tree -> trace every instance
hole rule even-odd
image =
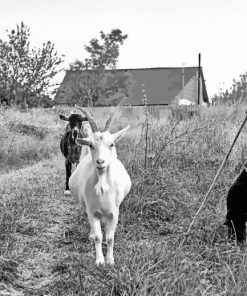
[[[54,90],[55,85],[51,82],[53,77],[62,69],[58,69],[58,67],[63,61],[63,56],[59,57],[52,42],[48,41],[42,45],[42,48],[31,48],[29,40],[30,30],[23,22],[19,25],[16,25],[16,29],[8,32],[7,41],[0,40],[0,85],[1,89],[0,91],[5,93],[5,97],[7,96],[9,100],[13,100],[18,104],[24,101],[28,101],[28,97],[35,96],[40,99],[44,96],[50,95]]]
[[[213,101],[219,103],[224,103],[230,105],[236,103],[240,103],[247,102],[247,72],[244,72],[246,73],[240,75],[238,81],[237,79],[233,79],[233,83],[230,89],[222,90],[222,88],[217,96],[216,94],[212,100]]]
[[[105,99],[117,102],[116,93],[120,95],[128,95],[129,81],[129,74],[126,72],[116,74],[116,70],[119,54],[120,45],[122,45],[127,38],[127,35],[123,35],[121,30],[117,29],[113,29],[109,34],[105,34],[102,30],[100,33],[100,40],[95,38],[90,41],[88,45],[84,46],[85,50],[90,56],[83,61],[77,60],[70,65],[70,70],[77,72],[78,74],[75,79],[75,93],[73,97],[73,101],[79,101],[84,106],[94,106],[97,102],[98,106],[100,104],[106,103]]]

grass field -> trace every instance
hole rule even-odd
[[[197,219],[185,243],[181,243],[195,213],[199,207],[245,115],[246,106],[239,105],[228,107],[207,108],[198,116],[186,121],[178,121],[172,118],[159,122],[150,121],[150,128],[148,144],[148,167],[144,169],[144,126],[133,121],[131,132],[117,145],[119,157],[125,165],[132,179],[132,190],[121,206],[115,244],[115,266],[96,267],[94,263],[95,257],[93,244],[89,240],[89,227],[86,216],[82,213],[71,197],[63,195],[65,177],[64,160],[59,150],[59,139],[64,130],[64,123],[58,120],[58,111],[35,110],[24,113],[14,110],[0,110],[0,123],[1,129],[0,144],[0,295],[12,295],[17,296],[28,295],[43,296],[48,295],[172,295],[247,295],[247,250],[227,243],[226,229],[223,225],[226,208],[225,201],[227,190],[247,159],[247,125],[244,129],[211,195]],[[125,124],[124,119],[115,123],[119,127]]]

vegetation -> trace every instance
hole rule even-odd
[[[52,85],[52,79],[61,69],[59,67],[63,61],[63,57],[58,56],[53,43],[49,41],[44,43],[41,48],[31,48],[29,39],[30,33],[30,29],[23,22],[8,33],[7,40],[0,40],[0,90],[1,100],[5,100],[7,104],[22,104],[24,103],[32,106],[33,104],[37,106],[39,101],[43,98],[48,96],[48,100],[54,89],[54,85]]]
[[[14,133],[17,140],[12,142],[12,149],[3,157],[21,156],[23,151],[27,151],[29,162],[14,162],[10,165],[1,167],[0,190],[0,294],[7,295],[188,295],[245,295],[247,290],[246,273],[247,259],[245,250],[227,243],[226,229],[223,225],[225,213],[225,199],[228,188],[246,160],[247,144],[247,126],[243,131],[229,160],[210,197],[195,223],[185,243],[181,243],[191,221],[214,177],[226,152],[243,119],[246,106],[236,105],[205,109],[199,117],[195,116],[190,120],[178,121],[173,118],[159,122],[149,119],[149,136],[146,142],[145,125],[134,123],[128,137],[122,139],[117,148],[119,156],[125,165],[132,178],[132,190],[121,206],[119,224],[116,232],[115,253],[116,265],[97,268],[94,264],[94,248],[88,238],[89,228],[86,218],[71,198],[63,195],[65,169],[63,156],[58,151],[59,135],[63,130],[56,111],[50,113],[40,110],[24,114],[13,110],[1,111],[5,121],[1,123],[1,128],[6,125],[4,141],[10,143]],[[47,154],[41,154],[38,160],[28,150],[30,146],[24,144],[31,139],[37,141],[33,149],[39,150],[42,145],[47,148]],[[45,134],[43,138],[35,134],[19,133],[24,124],[36,127],[39,132]],[[146,170],[144,169],[146,144],[148,142]],[[19,152],[15,150],[18,145],[23,148]],[[116,125],[125,125],[121,119]],[[4,149],[0,146],[0,154],[2,157]]]
[[[117,29],[113,29],[109,34],[105,34],[102,30],[100,33],[100,39],[93,38],[84,48],[89,56],[82,61],[77,60],[70,65],[70,70],[76,71],[78,73],[82,73],[76,79],[76,96],[71,100],[74,102],[78,102],[83,106],[93,106],[97,103],[98,105],[103,103],[107,104],[107,100],[113,104],[119,101],[119,95],[125,95],[126,95],[128,88],[128,83],[129,75],[125,73],[120,73],[116,74],[114,71],[117,65],[120,45],[122,45],[127,38],[127,35],[123,35],[121,30]],[[106,101],[100,101],[101,98],[106,98]],[[118,96],[116,97],[116,92]]]
[[[233,79],[233,83],[229,90],[222,90],[221,88],[219,94],[214,96],[211,100],[216,104],[226,104],[230,105],[238,103],[246,103],[247,99],[247,72],[241,74],[238,79]]]
[[[59,152],[59,138],[61,134],[61,127],[58,123],[59,119],[54,116],[52,111],[45,111],[42,109],[31,109],[28,113],[19,111],[20,110],[14,108],[6,109],[0,108],[0,125],[1,129],[0,140],[1,145],[0,150],[0,173],[5,173],[10,171],[13,169],[18,169],[45,159],[50,159]]]

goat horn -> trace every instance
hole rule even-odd
[[[93,133],[98,132],[98,128],[96,123],[92,116],[87,110],[82,107],[75,105],[75,109],[76,108],[86,115],[87,118]]]
[[[126,97],[122,99],[116,107],[117,108],[113,111],[115,112],[111,112],[109,117],[106,123],[105,127],[105,131],[110,131],[111,127],[114,117],[115,113],[121,106],[123,102],[126,98]]]
[[[90,146],[91,145],[91,141],[87,138],[77,138],[76,140],[76,144],[81,146],[84,145]]]

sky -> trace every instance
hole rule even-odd
[[[99,31],[109,33],[113,29],[119,29],[129,36],[121,47],[118,65],[118,69],[194,66],[198,66],[198,54],[201,53],[201,63],[208,93],[210,97],[219,92],[219,88],[227,89],[231,87],[233,79],[238,79],[239,75],[247,72],[247,0],[241,0],[95,0],[0,0],[0,39],[7,40],[6,29],[11,30],[23,21],[30,29],[30,40],[32,46],[41,47],[43,43],[49,40],[54,43],[58,54],[65,54],[65,68],[77,59],[84,60],[86,53],[83,47],[93,38],[99,38]],[[64,72],[57,77],[57,83],[63,80]]]

